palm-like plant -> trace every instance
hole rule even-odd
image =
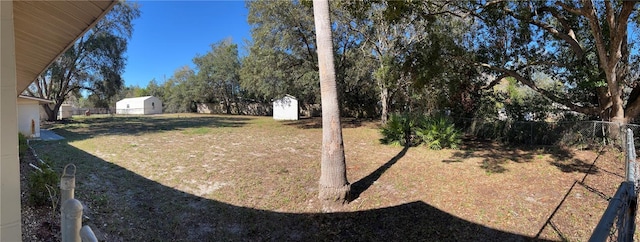
[[[431,149],[438,150],[444,148],[449,148],[456,149],[461,141],[460,137],[460,133],[456,130],[454,125],[448,118],[444,117],[437,117],[433,118],[425,123],[427,124],[415,130],[416,135],[424,145]]]

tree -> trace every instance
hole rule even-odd
[[[400,69],[407,52],[411,46],[425,39],[426,33],[425,27],[426,22],[419,19],[406,16],[395,21],[386,21],[384,14],[387,10],[388,6],[386,0],[378,3],[370,2],[366,9],[366,14],[364,19],[358,25],[355,29],[360,33],[367,46],[364,50],[371,54],[373,60],[378,65],[374,72],[373,76],[378,87],[381,107],[381,123],[386,123],[389,113],[389,107],[394,95],[398,92],[406,88],[409,84],[407,78]]]
[[[314,0],[313,5],[315,26],[318,49],[318,58],[322,108],[323,139],[322,144],[321,176],[319,183],[319,200],[346,204],[350,190],[350,185],[347,179],[346,172],[346,167],[340,117],[340,111],[338,103],[338,97],[335,76],[336,78],[333,55],[333,47],[331,31],[331,24],[329,12],[329,4],[328,0]]]
[[[631,51],[638,42],[637,38],[630,38],[629,32],[637,32],[640,20],[638,16],[637,1],[602,1],[582,0],[573,2],[553,1],[507,1],[471,2],[463,4],[460,11],[473,17],[478,30],[473,34],[477,44],[473,48],[478,57],[472,61],[499,76],[510,76],[542,95],[550,101],[564,105],[568,109],[608,121],[625,124],[637,118],[640,113],[640,85],[636,85],[639,79],[638,51]],[[540,85],[541,80],[535,77],[541,73],[563,83],[562,88],[550,89]]]
[[[251,25],[252,43],[249,44],[249,55],[242,60],[241,79],[241,86],[249,95],[256,96],[259,100],[267,101],[285,94],[290,94],[296,96],[305,105],[317,104],[320,100],[320,95],[316,52],[317,48],[315,32],[313,25],[313,12],[310,2],[284,1],[267,2],[261,1],[251,1],[246,4],[249,11],[248,21]],[[335,1],[330,3],[331,7],[332,34],[335,59],[335,71],[337,78],[338,98],[343,105],[340,110],[346,114],[361,117],[365,116],[369,117],[376,112],[376,87],[372,80],[371,73],[372,65],[371,61],[363,61],[368,55],[360,49],[363,43],[350,28],[353,18],[342,2]]]
[[[211,51],[204,55],[195,57],[193,61],[195,63],[197,71],[195,78],[196,99],[201,102],[212,103],[223,103],[227,114],[231,114],[232,103],[235,103],[237,113],[240,113],[239,110],[238,100],[240,92],[239,76],[240,64],[237,45],[233,43],[228,39],[211,45]]]
[[[380,120],[385,123],[390,113],[395,111],[410,112],[433,112],[439,109],[451,109],[451,105],[472,104],[469,93],[475,93],[478,74],[474,66],[466,65],[456,59],[466,53],[461,46],[464,23],[450,17],[442,10],[437,1],[358,1],[348,4],[347,8],[357,17],[350,26],[364,44],[362,50],[370,61],[376,64],[373,73],[373,78],[377,86],[380,106]],[[472,105],[464,105],[468,107],[459,109],[473,110]],[[460,98],[466,101],[460,102]]]
[[[163,100],[164,111],[168,113],[178,113],[191,112],[195,111],[195,104],[196,102],[194,93],[196,90],[194,83],[195,75],[195,71],[191,69],[187,66],[183,66],[175,71],[173,75],[164,83],[164,89],[163,91],[165,100]]]
[[[313,13],[310,7],[294,1],[247,1],[247,7],[250,13],[247,20],[251,27],[252,42],[249,48],[249,55],[243,59],[241,74],[241,84],[244,89],[256,94],[264,100],[270,100],[286,94],[295,95],[303,104],[317,103],[319,96],[315,34],[313,27]]]
[[[137,4],[126,2],[118,2],[110,12],[72,46],[58,58],[50,66],[26,91],[27,95],[55,101],[52,108],[47,104],[42,105],[50,121],[55,120],[59,109],[63,102],[72,95],[80,96],[81,90],[87,91],[91,95],[100,100],[107,100],[118,92],[123,84],[121,74],[124,70],[126,59],[125,54],[127,47],[127,40],[131,37],[133,30],[132,20],[140,16],[140,11]]]
[[[165,100],[165,97],[163,87],[159,85],[155,78],[148,83],[146,89],[149,95],[157,97],[162,100]]]

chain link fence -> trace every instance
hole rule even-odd
[[[462,132],[466,135],[481,139],[488,139],[516,145],[558,145],[574,147],[581,149],[595,149],[605,146],[615,146],[626,153],[626,179],[620,185],[614,196],[609,201],[609,205],[603,214],[589,241],[633,241],[634,238],[638,191],[638,166],[636,160],[636,151],[640,142],[636,134],[640,134],[640,125],[634,124],[621,124],[612,122],[596,121],[552,122],[531,122],[504,120],[488,121],[469,119],[461,119],[456,122],[457,127],[462,127]]]
[[[523,145],[561,145],[575,147],[583,149],[588,149],[605,145],[616,145],[622,148],[625,138],[624,131],[628,128],[636,133],[640,132],[640,125],[632,124],[621,125],[618,123],[599,121],[554,122],[536,122],[516,121],[504,120],[489,121],[470,119],[461,119],[456,123],[461,127],[464,134],[482,139],[489,139],[499,141],[510,144]]]
[[[634,241],[636,214],[637,216],[638,178],[638,169],[636,159],[637,156],[635,147],[636,143],[633,134],[632,128],[628,128],[623,131],[624,140],[623,138],[626,160],[626,172],[625,181],[621,183],[614,196],[609,200],[609,204],[593,232],[589,241]]]

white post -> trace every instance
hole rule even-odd
[[[82,227],[80,231],[80,235],[82,242],[98,242],[98,240],[91,228],[87,225],[86,225]]]
[[[65,201],[69,199],[73,199],[74,197],[75,183],[75,175],[76,169],[75,165],[71,164],[69,164],[64,167],[63,174],[60,180],[61,198],[61,206]],[[73,168],[73,173],[69,174],[66,169],[71,166],[72,166]]]
[[[80,233],[81,228],[82,212],[83,207],[80,201],[73,199],[67,199],[63,204],[61,211],[61,226],[62,242],[81,242]]]

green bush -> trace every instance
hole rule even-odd
[[[22,160],[28,149],[27,139],[26,138],[22,133],[18,133],[19,147],[19,154],[20,160]]]
[[[448,118],[443,116],[432,118],[422,114],[418,115],[404,114],[392,114],[389,119],[386,125],[382,127],[381,132],[383,137],[380,141],[384,144],[388,144],[408,146],[416,146],[422,144],[431,149],[453,148],[457,148],[461,141],[460,137],[460,133],[455,127],[454,123]]]
[[[399,145],[403,146],[408,144],[411,130],[411,124],[410,119],[408,115],[392,114],[386,124],[381,130],[383,137],[380,141],[384,144]]]
[[[49,205],[53,203],[51,202],[57,201],[58,188],[59,182],[59,178],[58,174],[54,171],[46,164],[43,164],[39,166],[41,170],[37,170],[33,171],[29,176],[28,180],[29,198],[29,202],[33,205],[38,206]]]
[[[438,150],[444,148],[448,148],[457,149],[460,142],[461,144],[460,133],[455,127],[452,121],[444,116],[429,119],[424,125],[422,125],[415,130],[416,135],[421,143],[428,147],[428,148]]]

